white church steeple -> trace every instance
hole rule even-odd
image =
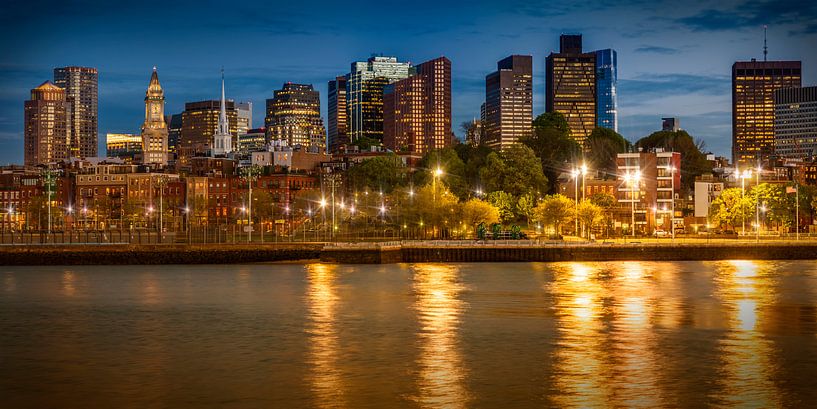
[[[232,143],[232,136],[229,130],[229,123],[227,117],[224,78],[224,71],[222,68],[222,84],[219,119],[214,135],[214,141],[213,148],[211,151],[213,156],[223,156],[233,152]]]

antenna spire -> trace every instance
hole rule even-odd
[[[763,26],[764,30],[764,45],[763,49],[764,61],[765,63],[767,60],[768,49],[767,44],[767,25],[765,25]]]

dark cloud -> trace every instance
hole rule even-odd
[[[663,47],[659,46],[646,46],[646,45],[633,50],[637,53],[649,53],[667,55],[677,54],[680,53],[680,50],[676,48]]]
[[[625,97],[635,101],[646,98],[661,97],[691,94],[695,93],[707,95],[721,95],[730,93],[731,81],[729,76],[710,76],[687,74],[649,74],[630,79],[619,79],[618,83],[620,99]]]
[[[722,9],[704,9],[689,16],[680,18],[675,21],[695,31],[721,31],[754,27],[759,27],[765,24],[804,26],[805,27],[817,28],[813,22],[817,19],[817,3],[808,1],[792,0],[775,1],[777,0],[755,1],[749,1],[732,4]]]

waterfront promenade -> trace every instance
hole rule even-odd
[[[494,241],[480,242],[468,240],[391,241],[371,242],[325,242],[226,244],[74,244],[0,245],[0,265],[75,265],[86,264],[109,265],[140,264],[216,264],[320,260],[326,262],[361,264],[376,264],[410,262],[500,262],[555,261],[604,261],[635,260],[650,261],[746,259],[817,259],[817,239],[787,240],[763,240],[759,242],[748,239],[689,239],[672,241],[668,239],[642,239],[593,242],[575,241]]]

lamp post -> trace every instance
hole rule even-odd
[[[438,210],[436,206],[436,186],[437,178],[441,176],[443,173],[442,169],[438,166],[435,170],[434,172],[433,183],[433,204],[434,208],[433,210],[435,214],[436,214]],[[436,229],[436,222],[434,228]]]
[[[757,192],[756,192],[755,196],[756,216],[756,242],[759,242],[759,231],[760,227],[759,218],[759,200]],[[756,182],[755,189],[757,191],[759,184],[759,178],[762,171],[762,167],[758,166],[756,174]]]
[[[580,172],[579,169],[574,169],[572,173],[574,180],[574,203],[575,201],[574,228],[575,234],[578,235],[578,176]]]
[[[261,172],[261,168],[256,165],[250,165],[252,166],[245,167],[241,169],[242,179],[248,182],[248,204],[248,236],[247,241],[248,243],[252,241],[252,233],[253,229],[252,222],[252,186],[255,181],[259,176]]]
[[[327,203],[325,198],[321,198],[320,204],[321,212],[323,217],[324,233],[324,239],[326,239],[326,221],[325,208]]]
[[[630,183],[631,191],[631,234],[634,239],[635,236],[635,188],[637,184],[639,184],[641,176],[639,169],[633,173],[625,175],[625,181]]]
[[[738,174],[741,179],[741,202],[740,209],[741,207],[742,230],[742,234],[745,235],[745,217],[744,210],[743,201],[745,197],[745,180],[751,177],[751,170],[746,169],[741,174],[738,170]]]
[[[674,242],[675,234],[674,220],[675,212],[674,186],[674,175],[676,168],[671,164],[669,168],[671,177],[671,215],[670,219],[671,237]]]

